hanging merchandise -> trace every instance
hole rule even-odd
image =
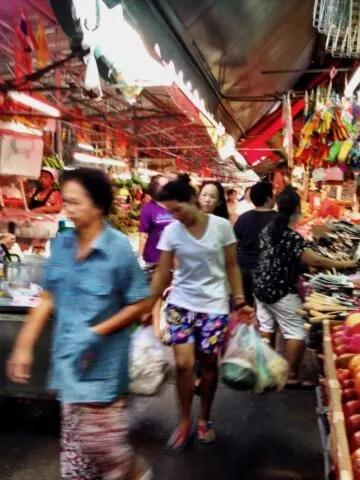
[[[36,52],[38,49],[38,43],[27,17],[26,13],[22,12],[18,23],[15,30],[14,39],[14,70],[15,78],[18,79],[32,72],[32,52]],[[31,84],[27,82],[27,86],[31,86]]]
[[[291,92],[289,92],[283,96],[283,122],[284,126],[283,135],[284,139],[283,144],[284,149],[286,150],[289,168],[293,168],[293,121],[291,105]]]
[[[360,169],[360,144],[359,142],[355,142],[353,145],[352,149],[351,149],[349,157],[350,157],[350,162],[349,164],[351,168],[355,170]]]
[[[315,0],[313,14],[313,25],[322,34],[326,35],[326,40],[325,49],[335,57],[350,57],[358,58],[360,54],[360,41],[358,33],[358,28],[360,20],[360,13],[358,1],[348,0]]]
[[[102,91],[99,73],[94,52],[91,48],[89,54],[84,57],[84,61],[87,67],[85,73],[84,82],[84,86],[85,90],[90,91],[94,93],[98,99],[102,99]]]
[[[39,68],[43,68],[47,66],[49,57],[49,53],[48,44],[47,40],[43,21],[42,20],[38,26],[36,33],[36,40],[38,45],[38,49],[36,51],[36,56],[37,64]]]
[[[345,99],[340,99],[331,89],[334,72],[330,75],[330,83],[328,87],[317,88],[316,92],[312,91],[309,98],[315,98],[314,108],[309,106],[309,117],[302,128],[298,147],[295,154],[295,163],[306,165],[312,168],[319,168],[328,167],[332,164],[346,164],[351,166],[352,160],[356,160],[356,149],[354,149],[359,132],[359,128],[357,115],[359,102],[356,97],[352,102]]]
[[[311,180],[315,183],[322,182],[325,180],[326,170],[323,168],[317,168],[312,171],[312,173]]]
[[[344,174],[340,167],[334,167],[333,168],[329,168],[325,170],[324,182],[325,181],[331,181],[338,182],[342,182],[344,178]]]

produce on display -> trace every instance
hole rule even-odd
[[[145,198],[144,192],[146,187],[137,176],[131,178],[133,179],[123,180],[118,179],[114,180],[114,187],[115,199],[113,208],[109,216],[109,220],[115,228],[126,234],[138,233],[139,229],[140,212]]]
[[[48,167],[53,168],[60,171],[64,170],[65,166],[65,164],[63,160],[60,156],[56,155],[51,155],[53,156],[45,156],[43,159],[43,167]]]

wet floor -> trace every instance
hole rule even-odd
[[[163,453],[164,445],[176,424],[176,406],[173,385],[167,384],[156,397],[136,398],[131,401],[131,438],[138,451],[145,455],[153,466],[155,480],[297,480],[301,479],[316,480],[323,478],[323,467],[321,449],[315,414],[315,396],[313,392],[300,392],[290,391],[259,396],[232,391],[225,387],[220,387],[214,409],[214,423],[220,438],[214,446],[200,446],[196,442],[178,457],[169,457]],[[59,450],[58,433],[58,410],[55,402],[16,402],[12,401],[2,404],[0,419],[0,480],[58,480],[58,454]],[[194,413],[197,407],[197,399],[194,404]]]

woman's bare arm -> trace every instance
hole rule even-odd
[[[356,267],[357,263],[357,260],[344,261],[334,260],[321,256],[311,249],[307,247],[304,251],[301,257],[301,261],[309,266],[316,267],[343,269]]]
[[[139,245],[138,252],[138,256],[139,258],[143,258],[145,247],[148,237],[148,233],[143,233],[145,232],[141,233],[140,232]]]
[[[228,246],[224,247],[225,259],[225,266],[228,280],[230,284],[231,290],[233,297],[244,297],[243,285],[241,272],[239,268],[237,263],[236,248],[236,243]]]

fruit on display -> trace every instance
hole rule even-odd
[[[360,431],[356,431],[352,436],[350,442],[350,451],[353,452],[360,448]]]
[[[358,369],[355,375],[355,387],[354,387],[359,397],[360,397],[360,372]]]
[[[350,335],[353,335],[360,334],[360,313],[356,312],[358,313],[353,313],[348,316],[345,322],[346,327],[348,327],[348,331]]]
[[[360,480],[360,448],[358,449],[357,449],[352,453],[351,457],[353,469],[353,476],[354,480]]]
[[[43,166],[46,167],[53,168],[60,171],[64,170],[65,166],[64,162],[61,157],[60,157],[57,155],[51,155],[53,156],[48,156],[43,158]]]
[[[350,388],[342,390],[342,403],[344,404],[350,401],[359,399],[358,398],[358,395],[355,389],[354,388]]]
[[[342,342],[341,344],[337,345],[334,349],[335,353],[339,356],[343,354],[350,353],[351,353],[349,347],[345,344]]]
[[[123,210],[120,208],[116,208],[108,217],[109,220],[115,228],[126,234],[137,233],[139,230],[139,222],[135,220],[130,216],[128,211]]]
[[[360,400],[352,400],[348,402],[346,402],[343,406],[344,414],[346,418],[348,418],[355,414],[360,414]]]
[[[346,369],[338,369],[337,372],[337,377],[341,385],[343,385],[345,382],[346,381],[350,379],[350,370]]]
[[[334,351],[338,358],[345,354],[360,354],[360,313],[354,313],[349,315],[344,323],[344,328],[342,329],[333,330],[331,334],[331,338]],[[350,369],[354,371],[354,364],[360,363],[360,355],[359,358],[354,358],[351,363]]]
[[[352,374],[353,375],[360,366],[360,354],[353,356],[349,363],[349,369]]]
[[[345,379],[341,384],[344,389],[355,389],[358,394],[358,390],[356,386],[356,380],[350,379]]]
[[[115,201],[114,202],[114,206],[108,218],[114,227],[115,228],[126,234],[131,234],[139,232],[139,225],[140,213],[142,206],[142,199],[145,186],[135,175],[132,179],[127,180],[115,179],[113,180]]]
[[[351,438],[356,431],[357,433],[360,429],[360,414],[354,414],[352,415],[346,419],[346,428],[348,436],[348,438]]]
[[[346,353],[341,355],[336,359],[336,366],[341,369],[347,369],[349,366],[350,361],[351,361],[354,356],[354,354],[350,353]]]

